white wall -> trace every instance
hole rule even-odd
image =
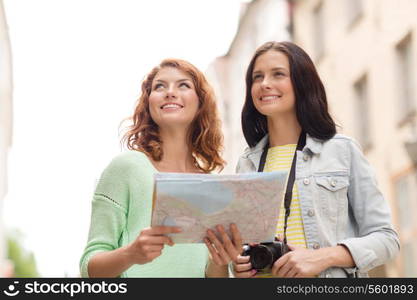
[[[11,66],[11,60],[10,45],[6,20],[5,13],[2,0],[0,0],[0,277],[2,277],[5,266],[4,260],[6,255],[5,234],[5,230],[3,220],[3,200],[7,192],[7,157],[8,151],[11,145],[12,129],[12,89]]]

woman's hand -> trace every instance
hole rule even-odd
[[[299,247],[288,245],[291,251],[290,251],[278,259],[274,264],[271,273],[278,277],[313,277],[319,275],[323,271],[329,267],[329,256],[327,251],[321,251],[327,248],[317,250],[307,249]]]
[[[132,264],[145,264],[150,262],[162,254],[162,250],[165,244],[171,246],[175,245],[174,244],[171,239],[164,234],[177,233],[181,232],[181,228],[177,227],[167,226],[156,226],[154,227],[149,227],[142,230],[137,238],[132,243],[127,246],[126,251],[128,258]]]
[[[222,225],[217,225],[216,229],[221,239],[221,241],[218,239],[213,231],[209,229],[207,232],[207,236],[204,240],[209,251],[210,255],[210,259],[215,265],[220,266],[227,266],[230,261],[237,262],[237,258],[242,251],[242,239],[239,230],[235,224],[230,224],[230,231],[232,235],[232,241],[228,236]]]
[[[249,278],[255,276],[257,272],[255,269],[252,269],[252,266],[249,260],[250,260],[250,256],[244,256],[238,255],[236,262],[233,262],[233,273],[234,277],[239,278]]]

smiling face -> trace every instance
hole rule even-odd
[[[251,93],[254,105],[261,114],[271,117],[281,114],[296,114],[295,103],[295,97],[290,76],[290,68],[287,56],[281,52],[274,50],[269,50],[257,58],[253,68],[252,77],[253,82],[251,89]]]
[[[155,76],[152,83],[152,89],[149,98],[149,106],[150,114],[154,122],[161,128],[183,127],[186,128],[190,125],[197,113],[199,106],[199,101],[192,78],[186,73],[174,67],[163,67]]]

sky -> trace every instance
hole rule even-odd
[[[39,272],[42,277],[79,276],[78,264],[87,240],[91,209],[91,201],[96,183],[102,171],[114,156],[121,152],[119,129],[120,122],[131,115],[140,91],[140,85],[145,75],[164,58],[173,57],[185,59],[204,71],[215,58],[226,54],[236,32],[241,2],[249,2],[244,0],[154,0],[150,1],[124,0],[4,0],[5,9],[12,49],[13,79],[13,142],[8,161],[8,193],[4,201],[4,222],[9,230],[19,229],[24,235],[24,247],[35,254]]]

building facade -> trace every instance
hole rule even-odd
[[[417,209],[417,109],[417,75],[417,0],[294,0],[289,2],[292,8],[291,18],[294,42],[301,46],[313,58],[327,91],[331,113],[340,126],[339,131],[355,138],[361,145],[370,163],[374,169],[380,187],[392,209],[393,221],[400,235],[401,251],[397,259],[373,271],[374,275],[393,277],[417,277],[417,218],[413,217]]]
[[[252,2],[242,3],[239,26],[233,41],[226,55],[219,57],[211,64],[206,72],[207,78],[213,86],[217,97],[223,124],[223,130],[225,137],[225,148],[224,157],[228,164],[222,173],[234,173],[238,158],[243,152],[247,145],[244,139],[241,128],[241,111],[243,106],[245,95],[245,72],[251,58],[255,51],[255,49],[263,43],[272,40],[289,40],[288,28],[289,16],[287,2],[284,0],[253,0]]]

